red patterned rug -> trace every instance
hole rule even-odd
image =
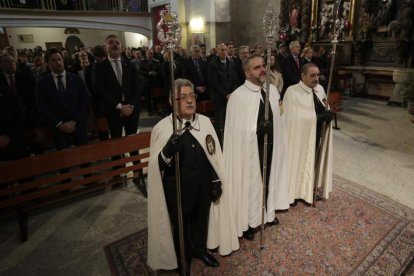
[[[259,234],[255,235],[255,240],[251,242],[240,239],[240,249],[229,256],[223,257],[213,253],[220,263],[218,268],[205,267],[199,260],[194,260],[191,269],[194,275],[302,275],[306,274],[321,275],[401,275],[412,263],[414,252],[414,211],[376,193],[340,177],[334,176],[334,190],[329,200],[325,202],[318,202],[316,208],[308,207],[300,203],[287,212],[278,214],[281,225],[266,228],[264,232],[265,247],[262,251],[259,245]],[[144,229],[104,247],[111,270],[114,275],[152,275],[152,271],[146,264],[147,231]]]

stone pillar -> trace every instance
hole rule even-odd
[[[408,81],[408,73],[413,70],[407,69],[401,68],[403,69],[395,69],[393,72],[393,80],[396,84],[392,95],[389,100],[387,104],[389,105],[393,105],[403,107],[403,99],[400,93],[401,87],[401,85],[407,81]]]

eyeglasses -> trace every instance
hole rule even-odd
[[[190,100],[194,100],[197,99],[197,95],[194,93],[190,93],[192,94],[182,94],[176,98],[176,100],[183,101],[187,100],[189,98]]]

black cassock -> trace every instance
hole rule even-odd
[[[218,179],[217,175],[209,162],[205,153],[201,146],[187,129],[182,135],[182,143],[179,151],[181,196],[182,202],[184,228],[185,250],[187,264],[191,261],[191,256],[202,256],[206,251],[206,244],[207,240],[209,212],[211,204],[211,199],[212,181]],[[159,161],[160,168],[163,172],[163,185],[167,206],[173,229],[173,234],[176,253],[178,258],[180,258],[177,208],[176,189],[175,164],[173,159],[169,165],[165,163],[160,152]]]

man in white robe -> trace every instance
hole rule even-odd
[[[283,102],[284,108],[284,112],[283,117],[288,137],[289,198],[289,203],[295,206],[298,199],[303,200],[309,204],[313,203],[314,183],[316,169],[319,170],[319,182],[317,186],[322,189],[322,197],[327,199],[332,189],[332,135],[330,123],[332,115],[331,110],[325,110],[326,100],[326,95],[322,86],[318,84],[319,74],[319,69],[315,64],[310,63],[303,66],[301,74],[301,80],[298,84],[290,86],[286,91]],[[322,143],[321,147],[322,151],[320,165],[315,169],[316,155],[316,149],[318,143]],[[321,127],[325,122],[329,125],[323,138],[320,137]]]
[[[262,157],[263,148],[262,133],[268,133],[269,139],[267,172],[268,178],[265,206],[265,215],[263,223],[274,225],[279,222],[275,215],[275,211],[289,209],[288,196],[287,166],[286,143],[285,134],[280,116],[279,103],[279,94],[275,86],[270,83],[270,122],[265,122],[263,114],[265,94],[263,87],[266,80],[266,72],[263,59],[260,55],[253,55],[243,63],[246,79],[245,83],[233,92],[229,98],[226,116],[224,140],[223,146],[227,179],[231,190],[233,209],[235,213],[237,231],[238,235],[250,240],[254,239],[254,233],[253,229],[262,224],[263,189],[262,172]]]
[[[178,150],[180,157],[180,169],[185,243],[187,270],[190,265],[192,256],[201,259],[206,265],[214,267],[219,265],[216,259],[207,252],[206,248],[213,249],[218,247],[220,255],[227,255],[240,248],[229,198],[229,192],[224,175],[224,161],[218,138],[209,118],[195,113],[196,101],[193,85],[190,81],[183,79],[176,79],[175,84],[178,104],[177,117],[178,135],[173,135],[172,115],[160,121],[152,130],[148,176],[148,264],[153,270],[177,268],[179,261],[179,251],[177,214],[176,201],[175,166],[174,155]],[[214,196],[220,199],[213,198],[214,187],[212,182],[221,183],[221,197],[216,192]]]

